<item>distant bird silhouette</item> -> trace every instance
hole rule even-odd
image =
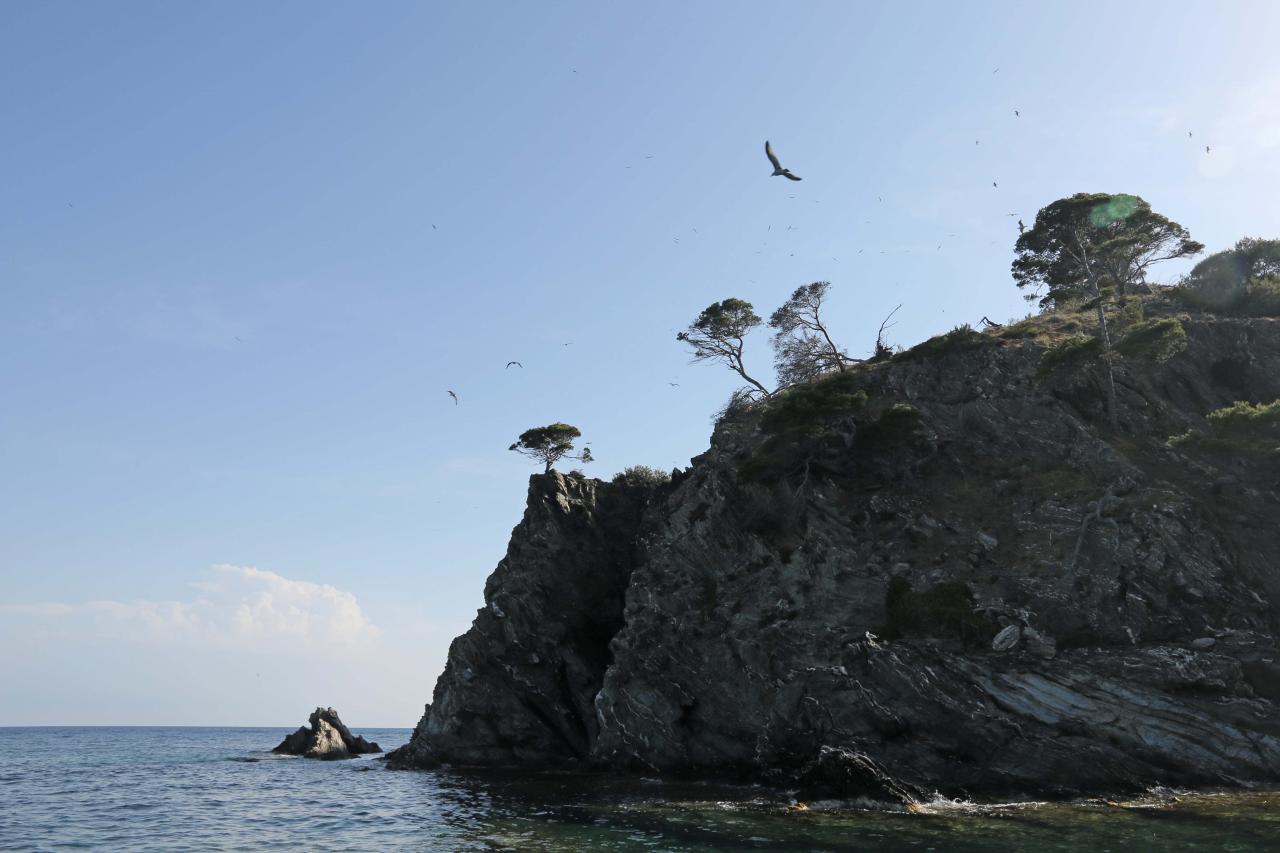
[[[1188,131],[1188,138],[1192,138],[1193,135],[1191,131]]]
[[[667,384],[672,387],[679,387],[679,384],[674,382],[668,382]]]
[[[980,143],[980,141],[979,140],[975,140],[975,146],[979,145]]]
[[[566,347],[571,345],[574,343],[572,342],[564,342],[566,343],[562,343],[562,347]]]
[[[1020,235],[1026,231],[1026,227],[1020,218],[1017,223]]]
[[[523,366],[519,361],[509,361],[504,369],[509,369],[513,365],[520,367],[522,370]]]
[[[433,222],[432,226],[433,230],[438,230],[436,225]]]
[[[1020,113],[1019,110],[1015,109],[1014,111],[1015,115],[1015,117],[1020,117]]]
[[[1210,153],[1210,148],[1207,144],[1205,147],[1205,152],[1206,154]]]
[[[774,166],[774,170],[771,176],[782,176],[794,181],[798,181],[803,180],[798,176],[794,175],[790,170],[782,167],[778,158],[774,152],[769,142],[766,139],[765,148],[766,155],[770,162]]]
[[[455,405],[459,405],[459,399],[456,393],[451,390],[447,390],[447,394],[453,398]]]
[[[994,181],[992,183],[993,188],[998,188],[998,183]]]
[[[73,208],[74,206],[72,203],[68,202],[67,201],[67,205],[69,208]]]

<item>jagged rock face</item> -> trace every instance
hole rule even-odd
[[[762,435],[758,415],[723,424],[689,472],[616,532],[636,547],[633,567],[620,575],[626,607],[589,638],[569,625],[583,601],[574,578],[601,574],[599,524],[567,525],[550,509],[609,492],[604,483],[534,478],[528,513],[485,593],[490,602],[518,597],[528,608],[517,622],[484,613],[456,644],[432,705],[400,764],[444,762],[487,764],[580,762],[650,772],[736,776],[902,798],[936,790],[950,796],[1073,795],[1164,784],[1229,785],[1280,781],[1280,667],[1276,667],[1280,582],[1280,469],[1273,458],[1216,457],[1168,446],[1166,438],[1204,424],[1204,414],[1241,399],[1265,403],[1280,397],[1280,323],[1201,318],[1185,322],[1188,348],[1165,361],[1118,359],[1119,430],[1107,430],[1100,368],[1095,365],[1037,378],[1041,346],[990,336],[860,369],[855,380],[868,397],[864,409],[792,444]],[[550,707],[573,708],[576,738],[548,736],[558,718],[527,709]],[[595,669],[572,668],[615,625]],[[544,676],[560,668],[584,674],[555,685]],[[528,594],[564,582],[556,596]]]
[[[282,741],[272,752],[327,760],[350,758],[360,754],[381,753],[381,749],[378,745],[352,733],[342,722],[333,708],[318,708],[309,716],[309,726],[301,727]]]
[[[410,744],[390,756],[393,765],[428,765],[442,761],[479,765],[551,766],[589,759],[598,735],[593,702],[611,658],[609,642],[621,627],[624,596],[635,561],[637,533],[648,496],[647,490],[554,473],[531,477],[525,517],[513,532],[507,553],[485,585],[486,606],[479,611],[470,630],[451,644],[445,671]]]

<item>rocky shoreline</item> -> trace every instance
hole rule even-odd
[[[447,666],[409,744],[389,755],[389,766],[582,767],[684,777],[729,778],[797,787],[814,793],[913,802],[934,795],[975,798],[1096,796],[1157,786],[1242,787],[1280,783],[1280,669],[1276,634],[1280,588],[1280,467],[1276,459],[1171,443],[1169,437],[1205,428],[1205,414],[1238,402],[1280,399],[1280,322],[1183,315],[1187,346],[1177,353],[1116,359],[1119,430],[1105,424],[1101,371],[1088,364],[1051,372],[1041,363],[1051,344],[1017,330],[954,333],[813,387],[802,426],[777,427],[787,399],[723,417],[707,451],[665,485],[614,483],[553,473],[531,477],[526,513],[485,590],[486,605],[451,647]]]

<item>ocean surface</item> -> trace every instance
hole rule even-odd
[[[227,728],[78,727],[74,728],[0,728],[0,850],[205,851],[303,850],[308,851],[706,851],[717,850],[842,851],[1273,851],[1280,850],[1280,792],[1233,794],[1163,792],[1121,803],[1029,804],[987,808],[939,800],[919,814],[822,802],[799,808],[783,794],[750,787],[677,784],[573,774],[531,776],[389,771],[372,756],[337,763],[275,757],[268,752],[290,729]],[[355,729],[390,749],[408,739],[408,729]]]

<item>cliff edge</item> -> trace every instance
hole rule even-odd
[[[1233,404],[1280,400],[1280,322],[1181,314],[1159,299],[1147,300],[1148,319],[1120,333],[1114,362],[1119,425],[1107,424],[1103,364],[1069,322],[1052,315],[984,333],[958,329],[880,363],[863,365],[722,417],[708,450],[668,485],[648,487],[551,474],[531,477],[528,508],[485,592],[486,606],[450,650],[448,664],[409,745],[391,754],[391,765],[576,766],[774,782],[835,794],[910,800],[930,795],[986,797],[1093,795],[1163,785],[1236,786],[1280,782],[1280,666],[1276,665],[1280,590],[1280,438],[1224,439],[1208,415]]]

